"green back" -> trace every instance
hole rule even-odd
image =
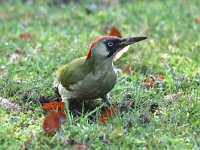
[[[58,70],[57,75],[58,80],[61,82],[62,86],[63,86],[68,90],[70,90],[69,86],[78,82],[78,81],[83,79],[87,74],[91,72],[92,68],[92,65],[89,64],[89,61],[85,61],[86,59],[86,57],[82,57],[77,59],[76,59],[69,63],[63,66]]]

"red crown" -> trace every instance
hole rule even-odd
[[[91,53],[93,48],[96,44],[97,43],[102,40],[108,38],[119,38],[115,36],[103,36],[97,39],[91,44],[90,49],[86,58],[87,61],[90,57],[91,55]]]

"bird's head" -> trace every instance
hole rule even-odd
[[[135,37],[125,38],[121,38],[114,36],[104,36],[97,39],[91,44],[90,49],[87,56],[86,60],[90,59],[90,57],[94,57],[104,59],[111,59],[121,50],[125,47],[131,44],[133,44],[140,41],[144,40],[148,37]]]

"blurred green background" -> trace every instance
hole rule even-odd
[[[71,1],[53,0],[23,0],[0,0],[0,97],[7,99],[12,102],[18,104],[22,109],[20,113],[17,113],[6,110],[1,105],[0,114],[0,138],[0,149],[58,149],[71,148],[74,146],[61,142],[66,138],[71,137],[78,143],[84,144],[93,149],[199,149],[200,138],[199,121],[200,112],[199,93],[200,69],[199,65],[200,43],[200,0],[129,0],[104,0],[100,1],[84,0]],[[90,114],[72,118],[72,122],[67,122],[63,127],[62,131],[56,134],[53,138],[49,138],[43,133],[42,126],[45,113],[42,109],[41,97],[48,97],[50,100],[56,96],[52,88],[55,71],[61,66],[76,58],[86,55],[91,43],[100,36],[109,34],[112,27],[117,28],[121,33],[123,37],[143,35],[148,36],[148,40],[131,46],[129,51],[114,64],[119,68],[123,69],[130,66],[134,73],[121,75],[117,84],[111,93],[112,102],[122,104],[128,95],[131,95],[131,100],[136,102],[136,107],[140,110],[131,108],[126,112],[122,112],[123,116],[118,112],[115,118],[105,126],[89,119]],[[150,74],[154,76],[163,75],[166,81],[157,88],[146,89],[144,81],[149,78]],[[157,115],[150,112],[150,106],[154,103],[158,104],[160,115]],[[173,94],[179,98],[169,97]],[[180,96],[176,93],[182,93]]]

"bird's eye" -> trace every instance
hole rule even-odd
[[[110,42],[109,41],[108,46],[113,46],[113,44],[114,43]]]

